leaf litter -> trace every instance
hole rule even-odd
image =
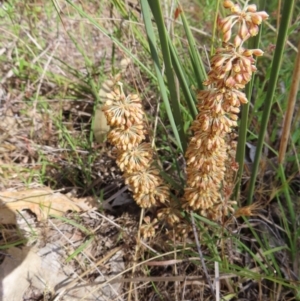
[[[27,241],[27,246],[12,247],[5,250],[5,255],[0,267],[0,278],[1,282],[0,293],[3,301],[16,300],[32,300],[39,297],[44,297],[48,294],[52,299],[61,300],[123,300],[121,296],[122,287],[121,283],[115,283],[103,285],[107,278],[115,276],[123,272],[125,268],[123,249],[119,247],[117,251],[108,256],[111,250],[116,248],[116,237],[120,235],[121,226],[115,227],[110,221],[114,219],[111,215],[104,219],[95,210],[83,210],[75,206],[81,202],[85,204],[83,200],[76,199],[72,208],[72,200],[57,193],[52,193],[49,189],[39,190],[33,191],[19,191],[22,201],[16,198],[16,193],[7,192],[5,197],[1,197],[2,201],[9,198],[14,200],[15,206],[9,208],[15,214],[5,221],[20,228],[22,235]],[[50,218],[42,209],[48,206],[49,211],[64,213],[64,217]],[[29,222],[31,214],[23,212],[28,209],[34,213],[34,220]],[[43,199],[46,194],[53,197],[47,199],[47,206]],[[18,283],[18,290],[15,286],[11,283]],[[23,211],[22,216],[18,216],[18,212]],[[23,199],[27,192],[27,201]],[[40,206],[39,202],[44,202],[44,206]],[[0,214],[3,218],[2,206]],[[76,213],[74,208],[81,212]],[[38,208],[32,207],[33,203]],[[26,222],[22,219],[26,217]]]

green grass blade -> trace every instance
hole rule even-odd
[[[170,51],[169,46],[168,34],[166,30],[159,0],[148,0],[148,3],[152,11],[157,27],[159,35],[160,45],[162,53],[165,66],[165,71],[168,84],[168,88],[170,95],[170,100],[173,114],[181,141],[183,151],[184,153],[187,145],[187,139],[184,132],[183,120],[180,108],[180,105],[176,89],[175,79],[175,75],[173,69]]]
[[[269,119],[277,82],[282,60],[284,50],[288,34],[288,29],[290,22],[293,10],[295,0],[291,0],[284,2],[282,17],[277,40],[276,47],[272,63],[271,72],[270,78],[264,104],[264,110],[262,118],[262,122],[258,140],[256,152],[251,177],[250,184],[247,201],[250,205],[253,199],[255,184],[257,176],[259,164],[262,152],[263,145]]]
[[[98,29],[106,36],[110,38],[116,45],[117,46],[127,54],[137,65],[149,75],[152,79],[156,80],[156,78],[149,68],[148,68],[134,55],[133,55],[131,50],[127,48],[115,37],[105,29],[94,19],[88,14],[84,11],[78,6],[74,4],[72,0],[66,0],[66,2],[79,12],[80,15],[88,20]]]
[[[238,141],[236,157],[236,160],[239,165],[239,169],[237,175],[237,181],[235,189],[235,199],[238,199],[239,197],[240,186],[243,173],[245,157],[245,149],[247,140],[248,120],[250,104],[251,97],[253,89],[253,86],[255,78],[255,73],[250,82],[247,84],[245,93],[248,100],[248,103],[242,106],[241,122],[239,126]],[[261,37],[262,31],[262,24],[258,34],[258,35],[249,41],[249,49],[257,49],[259,45]],[[258,11],[263,11],[265,8],[266,0],[261,0],[259,6]]]
[[[16,247],[24,245],[28,242],[28,239],[21,239],[14,242],[11,242],[7,243],[7,241],[4,245],[0,245],[0,250],[4,250],[9,249],[13,247]]]
[[[67,257],[66,262],[67,263],[69,262],[85,249],[94,239],[94,236],[91,236],[88,240],[78,247],[71,255]]]
[[[296,258],[298,257],[297,236],[297,231],[293,231],[291,228],[290,222],[291,218],[287,215],[279,196],[280,195],[276,195],[277,202],[279,206],[280,210],[280,215],[281,223],[285,231],[287,238],[288,245],[289,245],[292,262],[294,263]]]
[[[185,16],[183,12],[182,11],[181,16],[181,17],[183,25],[189,45],[189,52],[192,63],[194,70],[194,72],[198,87],[199,90],[203,90],[203,86],[202,82],[207,78],[207,76],[203,62],[197,50],[197,46],[194,38],[191,31]]]
[[[220,0],[217,0],[216,5],[216,11],[214,21],[213,27],[213,31],[211,47],[210,55],[212,56],[214,53],[215,42],[217,30],[217,24],[219,12],[220,2]]]
[[[174,68],[175,71],[181,87],[191,115],[194,120],[197,114],[197,109],[195,103],[195,96],[193,96],[189,87],[190,86],[187,78],[186,74],[185,74],[181,64],[180,64],[178,55],[175,48],[172,43],[172,42],[169,36],[168,38],[172,61]]]
[[[149,53],[149,48],[146,37],[145,38],[144,32],[140,30],[140,24],[138,19],[135,15],[133,10],[128,10],[127,3],[123,0],[111,0],[112,4],[116,8],[118,9],[124,19],[133,21],[134,22],[130,23],[134,36],[138,41],[146,52]]]
[[[292,199],[291,199],[288,182],[286,179],[285,174],[284,168],[282,164],[279,164],[278,172],[280,177],[283,188],[283,193],[284,191],[285,198],[290,216],[292,225],[294,228],[296,220],[296,216]]]
[[[91,231],[87,229],[87,228],[73,220],[60,216],[52,214],[49,215],[54,218],[55,218],[71,225],[78,229],[87,235],[91,235]]]
[[[149,44],[152,58],[155,68],[162,98],[164,103],[169,120],[178,146],[183,153],[186,147],[186,140],[183,129],[183,124],[180,111],[176,93],[175,93],[175,98],[172,98],[174,91],[176,92],[175,87],[174,75],[172,71],[173,70],[169,70],[170,66],[168,64],[168,73],[166,69],[169,86],[170,88],[170,81],[173,82],[173,87],[170,89],[173,111],[172,111],[170,103],[168,99],[168,90],[165,84],[162,74],[160,66],[159,59],[157,51],[156,40],[153,27],[151,21],[150,11],[147,0],[141,0],[141,6],[142,10]],[[163,55],[168,56],[169,50],[167,42],[165,46],[164,52],[168,52]],[[169,63],[170,58],[166,58],[167,62]],[[179,124],[178,128],[176,123],[180,123]],[[173,114],[174,110],[174,116]]]

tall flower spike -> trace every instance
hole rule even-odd
[[[139,95],[133,94],[125,95],[121,83],[106,95],[107,100],[102,109],[107,119],[107,123],[112,127],[107,137],[109,142],[117,148],[117,164],[124,173],[125,182],[133,193],[133,196],[139,206],[146,208],[155,206],[159,203],[165,203],[169,198],[169,188],[163,182],[159,174],[159,170],[154,166],[153,157],[153,151],[149,143],[144,142],[147,132],[144,126],[144,120],[145,116]]]
[[[223,34],[223,46],[218,48],[210,60],[211,69],[208,74],[208,79],[203,83],[210,88],[198,93],[198,106],[199,113],[190,127],[194,135],[191,139],[186,152],[187,174],[187,179],[184,197],[184,206],[189,209],[197,210],[203,215],[218,220],[232,210],[235,201],[229,201],[230,194],[233,184],[233,176],[238,167],[234,159],[236,145],[229,135],[233,127],[237,126],[237,122],[240,105],[248,102],[244,93],[240,91],[250,80],[256,69],[254,56],[260,56],[264,53],[259,49],[246,49],[241,46],[245,41],[258,33],[258,25],[269,16],[264,12],[257,12],[256,6],[246,4],[243,9],[232,1],[227,0],[222,3],[225,8],[230,10],[231,14],[223,19],[218,19],[218,28]],[[237,35],[233,37],[233,27],[237,27]]]

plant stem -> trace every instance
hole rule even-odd
[[[277,82],[281,64],[284,50],[288,34],[288,29],[290,22],[293,10],[294,0],[286,0],[284,3],[282,18],[280,26],[276,45],[276,49],[274,55],[272,63],[271,74],[267,91],[264,104],[265,104],[262,118],[262,122],[258,140],[254,163],[253,166],[249,190],[247,202],[251,204],[253,199],[255,184],[258,172],[259,164],[262,152],[263,145],[269,119]]]

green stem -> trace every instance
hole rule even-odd
[[[256,179],[257,177],[259,164],[262,152],[263,145],[269,119],[274,96],[279,73],[283,55],[284,49],[286,42],[288,34],[288,29],[290,22],[293,10],[294,0],[286,0],[284,4],[281,23],[280,26],[274,55],[271,70],[271,74],[266,95],[264,104],[264,108],[261,127],[259,134],[256,152],[255,158],[252,171],[248,196],[248,204],[251,204],[253,199]]]
[[[183,152],[185,152],[187,145],[187,139],[184,130],[183,120],[180,108],[180,105],[176,89],[175,78],[175,74],[173,69],[170,51],[168,38],[168,34],[166,30],[159,0],[148,0],[148,3],[152,11],[157,26],[162,53],[165,66],[165,72],[168,83],[170,97],[172,104],[172,110],[174,118],[177,124],[177,128],[182,146]]]
[[[204,88],[202,83],[207,77],[204,64],[201,57],[200,56],[197,47],[197,45],[193,36],[189,25],[187,21],[184,13],[182,11],[181,17],[186,36],[189,46],[189,51],[190,57],[194,71],[194,75],[197,82],[198,88],[199,90],[203,90]]]
[[[285,176],[284,168],[282,164],[279,164],[279,168],[278,170],[282,185],[285,198],[287,205],[288,210],[290,215],[291,222],[293,227],[295,226],[296,218],[293,202],[290,196],[289,187],[288,183]]]
[[[236,160],[239,165],[239,169],[237,175],[237,182],[235,188],[234,198],[235,200],[239,199],[240,189],[241,182],[244,168],[245,154],[245,149],[247,136],[248,122],[249,110],[252,93],[255,76],[255,74],[247,85],[245,90],[248,101],[247,105],[242,106],[241,120],[239,128],[238,141],[237,149]],[[260,28],[259,34],[254,38],[249,41],[249,48],[254,49],[258,48],[261,38],[262,28]],[[258,11],[263,11],[265,8],[266,0],[261,0]]]
[[[152,59],[153,60],[161,95],[165,106],[172,129],[178,146],[182,152],[185,152],[187,141],[184,131],[183,122],[179,102],[177,95],[175,82],[168,42],[166,30],[164,25],[160,6],[158,0],[149,1],[145,0],[141,0],[141,5],[143,16],[145,26]],[[168,82],[168,90],[165,84],[160,64],[157,49],[156,39],[153,28],[149,9],[149,5],[152,10],[153,15],[157,24],[165,66],[165,71]],[[170,94],[170,102],[168,98],[168,91]],[[172,107],[170,104],[171,101]]]
[[[214,52],[214,46],[216,34],[217,28],[217,21],[219,12],[220,0],[217,0],[216,7],[216,11],[214,20],[214,24],[213,31],[211,47],[210,54],[212,56]]]

